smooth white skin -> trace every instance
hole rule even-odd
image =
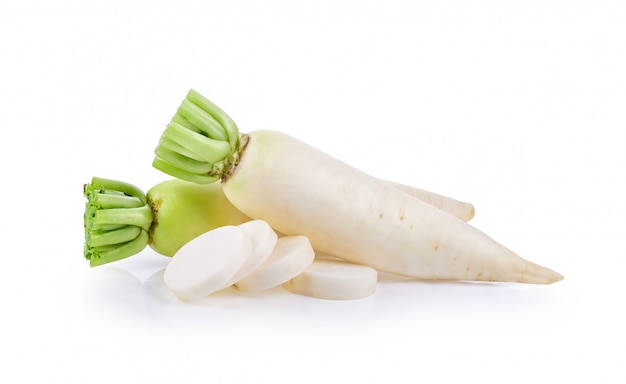
[[[251,218],[265,220],[276,230],[287,235],[306,235],[315,249],[353,263],[366,265],[381,271],[422,279],[500,281],[547,284],[561,280],[562,276],[554,271],[525,260],[467,223],[399,190],[283,133],[272,131],[257,131],[249,133],[249,141],[234,172],[223,183],[224,193],[232,204]]]
[[[283,287],[290,292],[306,296],[330,300],[348,300],[365,298],[371,295],[375,292],[377,283],[377,270],[366,266],[354,264],[342,261],[322,258],[316,258],[310,266],[306,268],[303,272],[287,282],[283,284]]]
[[[253,220],[239,225],[239,227],[245,235],[251,241],[252,247],[251,253],[244,264],[224,286],[231,286],[249,275],[260,266],[268,259],[275,247],[278,239],[278,236],[268,223],[262,220]]]
[[[308,267],[314,261],[315,253],[308,239],[304,236],[285,236],[279,238],[272,253],[266,262],[245,278],[237,282],[235,286],[244,291],[259,291],[278,286],[295,277]]]
[[[423,201],[440,209],[453,215],[466,222],[472,219],[475,213],[475,207],[470,203],[462,202],[443,195],[402,184],[390,181],[380,180],[388,183],[397,189],[406,193],[413,197]]]
[[[252,246],[248,237],[244,235],[241,229],[236,226],[223,226],[215,229],[198,236],[182,246],[174,255],[165,270],[164,275],[165,284],[179,300],[188,302],[201,299],[222,288],[229,279],[241,268],[252,251]]]

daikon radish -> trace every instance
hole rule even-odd
[[[372,268],[366,266],[349,263],[339,260],[335,260],[322,258],[316,258],[310,266],[306,268],[303,272],[282,285],[287,290],[293,293],[322,299],[335,300],[347,300],[364,298],[371,295],[375,292],[377,283],[377,271]]]
[[[315,249],[353,263],[366,265],[381,271],[420,279],[497,281],[546,284],[562,280],[562,275],[524,259],[459,218],[444,212],[404,192],[290,136],[276,131],[264,130],[240,134],[234,122],[219,107],[192,90],[162,135],[153,164],[156,168],[177,177],[200,183],[209,183],[220,179],[227,199],[249,218],[266,220],[275,230],[288,235],[305,235]]]
[[[471,203],[462,202],[443,195],[391,181],[385,181],[397,189],[406,193],[416,198],[434,206],[455,216],[464,221],[469,221],[474,217],[475,209]]]
[[[228,280],[242,267],[252,251],[252,246],[248,236],[244,235],[241,229],[236,226],[223,226],[205,233],[188,242],[179,249],[168,264],[164,273],[164,283],[180,301],[197,301],[224,287]]]
[[[235,283],[236,287],[244,291],[259,291],[278,286],[298,275],[314,261],[315,253],[308,239],[303,236],[283,236],[278,239],[274,249],[266,262],[245,278]]]

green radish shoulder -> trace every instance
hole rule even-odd
[[[165,180],[150,188],[146,194],[134,185],[116,180],[94,177],[84,188],[84,194],[87,199],[84,218],[85,238],[84,254],[92,267],[127,258],[140,252],[148,245],[156,252],[165,256],[173,256],[183,245],[199,235],[219,227],[247,222],[251,219],[237,209],[227,200],[219,183],[199,184],[176,179]]]

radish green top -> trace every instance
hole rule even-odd
[[[133,185],[123,182],[109,179],[94,177],[90,184],[84,184],[84,194],[87,199],[84,217],[85,241],[84,255],[89,260],[92,267],[119,260],[134,255],[145,248],[149,240],[149,230],[153,220],[153,211],[147,203],[146,195],[138,188]]]
[[[246,136],[240,134],[235,122],[219,107],[195,91],[191,89],[163,133],[155,152],[154,167],[174,177],[193,182],[204,184],[212,183],[226,176],[238,162],[240,150],[245,146]]]

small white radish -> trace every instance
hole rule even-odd
[[[251,220],[251,221],[238,225],[246,237],[248,237],[252,245],[251,253],[245,263],[224,286],[230,286],[246,277],[259,267],[268,259],[275,247],[278,239],[278,236],[268,223],[262,220]]]
[[[369,267],[350,263],[339,260],[320,258],[316,258],[313,263],[297,276],[283,284],[284,288],[293,293],[322,299],[335,300],[347,300],[364,298],[371,295],[375,292],[377,283],[377,271]]]
[[[305,236],[294,235],[281,237],[277,240],[276,245],[270,256],[266,262],[245,278],[237,282],[235,286],[244,291],[259,291],[278,286],[300,274],[314,261],[315,253],[309,241]]]
[[[238,226],[223,226],[207,232],[193,239],[185,244],[175,253],[164,272],[164,283],[180,301],[193,301],[201,299],[222,288],[231,277],[242,267],[252,251],[251,241]]]
[[[475,207],[470,203],[462,202],[443,195],[417,188],[411,186],[390,181],[385,181],[395,188],[413,197],[423,201],[440,209],[453,215],[466,222],[472,219],[475,213]]]

